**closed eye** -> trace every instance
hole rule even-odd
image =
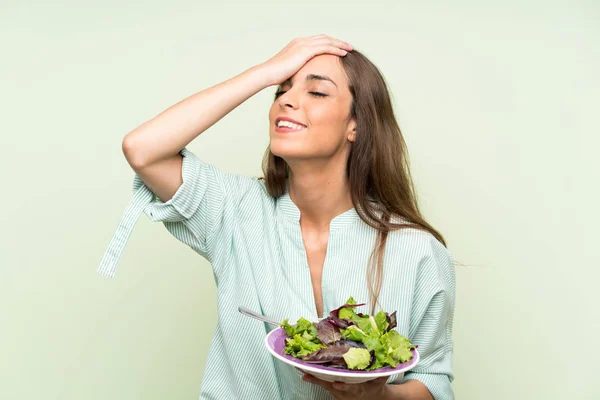
[[[309,93],[314,96],[319,97],[326,97],[329,95],[319,92],[310,91]],[[280,90],[282,91],[277,91],[275,94],[275,100],[287,91]]]

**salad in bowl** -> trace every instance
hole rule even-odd
[[[401,374],[413,368],[419,361],[418,346],[413,345],[410,340],[393,329],[397,326],[396,319],[396,312],[390,313],[381,311],[373,316],[357,312],[356,308],[365,304],[358,304],[351,296],[346,303],[331,312],[327,317],[315,322],[301,318],[293,325],[286,319],[281,322],[280,327],[270,332],[265,339],[265,345],[274,357],[320,379],[332,382],[360,383],[381,377]]]

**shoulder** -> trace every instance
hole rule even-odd
[[[386,250],[389,248],[392,252],[396,251],[401,252],[406,256],[413,258],[422,259],[428,257],[432,257],[451,260],[451,255],[445,246],[431,233],[425,230],[417,228],[408,227],[391,231],[388,235],[386,246]]]
[[[426,230],[415,227],[404,227],[391,231],[388,235],[385,247],[386,259],[392,258],[395,261],[414,266],[417,266],[434,263],[444,267],[454,266],[454,262],[452,257],[448,250],[433,234]],[[410,225],[409,220],[397,215],[393,215],[389,221],[395,224],[405,224]],[[376,232],[372,227],[372,230]]]
[[[267,189],[263,179],[256,177],[247,177],[242,185],[238,188],[240,195],[237,205],[241,217],[258,221],[261,220],[271,220],[274,216],[277,204],[277,198],[271,196]]]
[[[397,267],[402,274],[408,272],[415,275],[417,281],[433,282],[437,282],[439,289],[453,289],[455,278],[455,266],[453,258],[448,249],[429,232],[421,229],[413,228],[401,228],[390,233],[386,244],[385,255],[391,262],[391,264]]]
[[[419,254],[446,253],[449,257],[449,254],[446,248],[433,234],[426,230],[414,227],[405,227],[391,231],[388,236],[388,244],[394,246],[398,246],[406,250],[410,250]]]

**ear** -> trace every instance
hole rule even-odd
[[[356,138],[356,123],[353,119],[348,125],[347,138],[350,142],[354,142]]]

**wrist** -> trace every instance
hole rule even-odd
[[[252,67],[246,71],[248,74],[252,75],[253,78],[263,89],[280,83],[278,82],[274,82],[272,78],[272,74],[265,64],[261,63],[256,65]]]
[[[382,389],[381,397],[381,400],[395,400],[399,399],[399,398],[396,392],[395,387],[396,385],[385,384]]]

